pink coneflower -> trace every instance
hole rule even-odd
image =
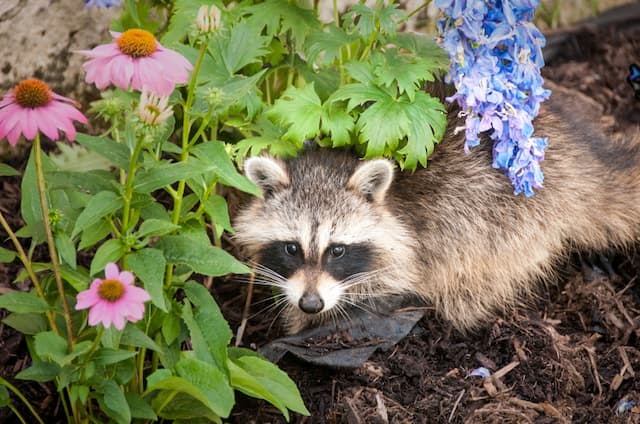
[[[133,285],[134,277],[132,273],[127,271],[120,271],[117,265],[113,263],[108,263],[105,268],[105,279],[94,279],[89,289],[78,293],[75,309],[78,310],[90,308],[88,319],[89,325],[94,326],[101,322],[106,329],[112,324],[119,330],[123,329],[125,325],[125,320],[135,322],[143,318],[145,308],[144,303],[152,299],[146,290]]]
[[[0,104],[0,140],[6,137],[11,145],[15,145],[21,135],[30,140],[34,139],[39,130],[52,140],[58,140],[59,136],[58,130],[62,130],[71,142],[75,139],[76,131],[72,120],[76,120],[84,124],[88,122],[86,117],[74,107],[77,103],[73,100],[55,93],[42,81],[35,79],[27,79],[16,85],[12,91],[5,95]]]
[[[168,96],[160,97],[143,89],[140,98],[138,109],[138,115],[142,121],[150,125],[159,125],[165,122],[170,117],[173,115],[173,111],[172,107],[168,105],[169,98]]]
[[[103,89],[112,84],[125,90],[130,88],[141,91],[145,85],[148,90],[160,96],[168,96],[174,89],[176,84],[183,84],[187,82],[192,65],[186,58],[174,51],[163,47],[150,32],[140,29],[130,29],[123,33],[111,32],[115,40],[111,43],[98,46],[91,50],[84,50],[79,52],[91,58],[83,64],[86,73],[86,82],[95,83],[98,89]]]

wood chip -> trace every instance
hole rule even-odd
[[[498,379],[499,379],[506,375],[515,368],[520,365],[520,361],[513,361],[499,370],[492,374],[492,376]]]
[[[491,370],[496,369],[497,366],[495,362],[482,353],[478,351],[475,355],[475,359],[483,366]]]

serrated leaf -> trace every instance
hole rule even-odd
[[[199,7],[203,5],[203,0],[175,0],[173,3],[173,13],[170,18],[169,27],[166,33],[162,36],[161,41],[162,45],[171,47],[177,44],[186,37],[186,36],[194,27],[197,14]]]
[[[225,251],[217,247],[196,243],[182,236],[164,236],[159,239],[153,247],[162,250],[167,261],[171,263],[188,265],[196,272],[210,276],[219,276],[232,273],[241,274],[250,272],[249,268],[247,267]]]
[[[407,144],[402,148],[398,150],[399,154],[404,155],[404,159],[402,162],[402,169],[414,170],[419,162],[423,167],[427,167],[427,159],[432,153],[434,149],[434,144],[440,141],[444,134],[447,125],[445,108],[439,100],[423,92],[417,92],[415,101],[406,108],[406,113],[410,122],[407,137]]]
[[[196,307],[194,317],[195,322],[201,331],[208,350],[219,369],[226,370],[227,358],[227,348],[232,336],[231,330],[214,299],[205,287],[200,284],[192,282],[187,282],[185,286],[185,292],[190,302]]]
[[[376,68],[376,73],[379,79],[382,84],[390,87],[395,82],[397,85],[399,94],[406,93],[410,100],[413,101],[417,92],[425,81],[434,81],[433,75],[426,66],[426,62],[406,55],[398,54],[398,50],[390,49],[384,52],[384,64]]]
[[[219,195],[213,195],[208,198],[204,204],[204,210],[215,224],[220,226],[227,231],[233,234],[234,232],[230,222],[228,207],[225,198]]]
[[[144,398],[137,393],[130,392],[126,392],[125,397],[130,409],[132,418],[137,418],[145,420],[150,420],[157,421],[157,416],[151,407]]]
[[[332,144],[333,147],[348,146],[351,142],[350,134],[354,128],[354,118],[337,102],[328,102],[323,105],[322,112],[321,128],[324,133],[331,136]]]
[[[126,249],[120,240],[111,239],[108,240],[99,247],[91,263],[90,272],[90,277],[105,269],[106,264],[112,262],[117,262],[124,254]]]
[[[305,415],[311,415],[306,408],[296,385],[285,373],[272,363],[261,357],[253,356],[241,356],[230,361],[242,369],[264,388],[261,394],[268,393],[273,399],[277,399],[282,406],[274,405],[279,408],[288,420],[287,408],[295,412]]]
[[[54,237],[55,244],[57,251],[61,258],[63,262],[69,265],[72,269],[76,269],[76,251],[75,244],[67,234],[63,233],[56,233]]]
[[[26,335],[33,335],[47,330],[48,326],[47,320],[45,318],[42,314],[28,313],[12,313],[2,320],[3,323]]]
[[[364,4],[355,4],[350,7],[345,17],[346,22],[350,25],[354,25],[357,29],[361,37],[368,40],[375,31],[375,17],[373,9],[370,8]]]
[[[213,141],[199,144],[192,149],[191,153],[196,157],[205,165],[208,171],[213,171],[224,184],[230,186],[237,188],[249,194],[258,195],[261,191],[247,178],[238,172],[221,142]]]
[[[97,137],[81,133],[77,133],[76,141],[89,149],[101,155],[120,168],[127,169],[129,165],[130,154],[129,149],[125,146],[105,137]]]
[[[82,231],[90,226],[96,224],[99,220],[121,208],[123,204],[122,198],[111,191],[102,191],[91,198],[84,209],[80,214],[77,219],[71,236],[74,237]]]
[[[65,357],[67,354],[67,349],[68,345],[65,339],[51,331],[40,333],[35,336],[35,350],[39,357],[44,359],[48,359],[62,366],[66,365]]]
[[[149,193],[180,180],[194,177],[207,171],[210,168],[205,164],[191,158],[185,162],[167,164],[163,164],[152,169],[140,171],[137,175],[134,185],[134,189],[140,193]]]
[[[49,310],[50,306],[34,292],[21,292],[15,291],[0,295],[0,308],[4,308],[11,312],[18,313],[43,313]]]
[[[273,107],[267,112],[267,116],[272,117],[284,125],[289,126],[284,138],[291,140],[302,146],[304,139],[309,139],[318,135],[320,126],[320,121],[322,110],[321,101],[314,88],[314,84],[312,83],[300,88],[291,85],[275,103]]]
[[[147,389],[147,392],[161,390],[152,400],[152,405],[161,417],[172,420],[180,419],[207,418],[217,423],[222,423],[219,417],[213,411],[212,406],[204,393],[194,385],[185,379],[177,376],[171,376],[156,382]]]
[[[124,423],[126,424],[131,422],[131,412],[123,391],[119,385],[114,380],[104,380],[97,389],[102,393],[103,397],[98,399],[102,408],[107,414],[110,417],[119,423]]]
[[[445,50],[438,45],[431,36],[424,34],[409,32],[398,33],[394,43],[399,47],[403,48],[412,52],[418,57],[424,58],[428,63],[428,69],[431,71],[437,71],[446,72],[449,67],[449,58]]]
[[[232,27],[229,38],[223,39],[217,39],[217,44],[211,43],[209,50],[213,57],[219,62],[224,63],[229,75],[233,75],[244,67],[252,63],[258,63],[262,61],[261,57],[268,53],[267,46],[269,42],[269,38],[261,35],[260,27],[263,27],[259,23],[248,21],[242,21]]]
[[[308,58],[308,63],[316,63],[323,52],[322,60],[317,63],[331,64],[335,60],[341,57],[342,48],[356,40],[358,38],[353,34],[348,34],[341,28],[335,25],[335,23],[331,23],[322,31],[315,31],[308,37],[306,50]]]
[[[168,311],[164,296],[163,287],[166,261],[161,251],[153,248],[145,248],[134,253],[128,256],[128,263],[131,270],[143,283],[145,289],[151,296],[152,303],[164,312]]]
[[[145,333],[132,323],[128,323],[125,327],[120,339],[120,343],[126,345],[141,347],[152,350],[157,352],[161,352],[161,348],[148,336]]]
[[[84,230],[82,233],[80,241],[78,245],[78,251],[83,250],[91,247],[106,237],[110,234],[112,229],[108,221],[104,220],[100,220],[99,222],[95,223]]]
[[[48,362],[34,362],[32,366],[21,371],[15,377],[16,379],[25,380],[29,380],[33,381],[44,382],[50,381],[56,378],[59,374],[61,370],[60,366],[54,363]]]
[[[360,131],[360,135],[361,141],[367,143],[366,153],[365,158],[379,157],[383,155],[387,145],[397,145],[398,141],[406,136],[410,123],[404,109],[404,105],[389,97],[383,101],[377,101],[360,114],[357,125]],[[393,126],[388,124],[393,122]]]
[[[181,359],[176,365],[176,370],[178,375],[190,383],[200,391],[205,397],[207,401],[206,405],[215,413],[224,418],[228,417],[234,404],[234,394],[233,390],[230,386],[224,373],[214,365],[195,358],[190,358],[186,357]]]
[[[98,349],[92,357],[92,360],[98,365],[102,366],[109,365],[131,358],[137,355],[137,351],[106,348]]]
[[[301,8],[294,2],[290,2],[287,0],[268,0],[261,3],[251,6],[248,10],[254,15],[248,20],[259,23],[258,28],[267,28],[267,35],[282,34],[290,30],[292,38],[296,44],[296,48],[300,51],[305,39],[307,33],[313,29],[320,27],[320,23],[313,9]]]
[[[144,221],[136,233],[137,237],[159,236],[168,234],[179,229],[181,227],[169,221],[151,218]]]

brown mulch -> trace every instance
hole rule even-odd
[[[612,277],[601,271],[605,266],[582,265],[577,255],[567,261],[561,281],[552,281],[531,305],[470,334],[459,334],[429,311],[412,333],[391,350],[377,353],[359,369],[344,371],[314,367],[286,356],[280,364],[298,384],[306,404],[312,413],[311,417],[293,416],[292,421],[298,423],[622,423],[640,423],[640,250],[607,254],[617,275]],[[609,131],[620,134],[640,127],[640,104],[625,81],[630,63],[640,63],[640,21],[636,26],[622,31],[614,26],[600,30],[580,32],[567,39],[561,50],[542,71],[545,78],[588,95],[603,106],[603,123]],[[0,323],[0,375],[16,384],[50,422],[63,422],[53,386],[35,383],[16,382],[10,378],[29,364],[24,338]],[[229,422],[237,423],[284,423],[278,411],[266,403],[239,396],[239,402]],[[234,330],[239,326],[244,305],[244,288],[233,284],[217,284],[214,292]],[[19,178],[1,178],[0,209],[18,228]],[[275,337],[277,331],[263,315],[249,320],[242,341],[243,345],[253,347]],[[17,271],[17,267],[0,264],[0,293],[9,286]],[[489,378],[469,376],[470,372],[482,366],[492,372]],[[621,401],[636,401],[635,407],[623,413],[616,412]],[[15,422],[15,418],[5,408],[0,410],[0,422]],[[344,338],[325,340],[329,349],[345,343]],[[7,246],[4,233],[0,230],[0,244]],[[253,306],[250,313],[258,311],[261,306]],[[18,160],[13,166],[23,166]]]

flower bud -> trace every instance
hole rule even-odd
[[[217,6],[213,5],[209,6],[204,5],[199,8],[196,20],[196,25],[198,29],[201,33],[206,34],[214,32],[218,29],[220,25],[221,15],[221,11]]]
[[[173,110],[171,106],[168,106],[169,97],[167,96],[160,97],[144,89],[142,91],[138,108],[138,113],[141,120],[147,124],[156,126],[165,122],[173,114]]]

